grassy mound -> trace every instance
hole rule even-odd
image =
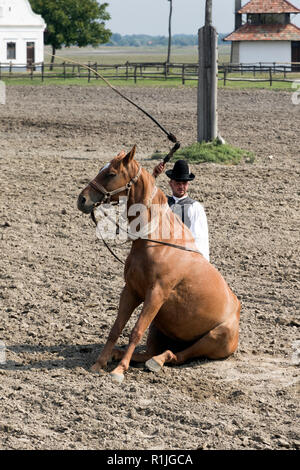
[[[253,152],[248,151],[226,144],[221,144],[217,140],[208,143],[204,142],[200,143],[195,143],[187,147],[182,148],[177,151],[172,159],[173,160],[184,159],[192,163],[201,163],[205,162],[227,164],[238,164],[243,159],[249,163],[253,163],[255,159],[255,156]],[[159,152],[157,152],[152,155],[151,159],[158,159],[163,160],[166,154]]]

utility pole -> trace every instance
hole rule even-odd
[[[235,31],[239,29],[242,25],[242,15],[237,12],[242,8],[242,1],[240,0],[235,0]],[[239,57],[239,45],[236,41],[232,41],[231,48],[231,60],[230,58],[231,63],[233,63],[237,64],[240,62]]]
[[[218,80],[218,56],[217,51],[218,35],[216,30],[212,25],[212,0],[206,0],[205,22],[205,26],[200,29],[198,33],[199,43],[199,65],[198,88],[198,134],[197,138],[198,142],[208,142],[217,138],[218,132],[217,98]]]
[[[172,12],[173,8],[172,3],[173,0],[168,0],[170,3],[169,21],[168,32],[169,30],[168,48],[167,60],[167,64],[171,63],[170,62],[171,48],[172,35],[171,30],[172,16]]]
[[[240,11],[242,7],[242,1],[240,0],[235,0],[235,30],[239,29],[242,25],[242,15],[238,13],[239,9]]]

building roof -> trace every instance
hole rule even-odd
[[[34,13],[28,0],[0,0],[0,26],[1,30],[7,27],[15,27],[13,28],[28,27],[41,28],[45,29],[46,25],[44,19],[39,15]]]
[[[241,14],[262,13],[273,13],[277,14],[286,13],[300,13],[300,9],[292,5],[289,1],[285,0],[250,0],[242,9],[237,12]]]
[[[241,10],[237,11],[242,14],[249,13],[300,13],[300,10],[286,0],[250,0],[250,2],[246,3]]]
[[[273,41],[277,40],[282,41],[300,41],[300,28],[295,25],[291,23],[284,25],[251,25],[247,23],[237,30],[225,38],[224,37],[224,41]]]

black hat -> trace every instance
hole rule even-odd
[[[192,181],[195,177],[194,173],[189,173],[189,168],[187,162],[184,160],[179,160],[177,161],[176,161],[174,166],[172,170],[168,170],[167,169],[166,174],[170,179],[178,181]]]

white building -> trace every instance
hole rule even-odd
[[[34,63],[39,63],[44,61],[44,32],[46,25],[42,17],[34,13],[28,0],[0,0],[0,63],[3,64],[21,65],[25,66]]]
[[[300,28],[291,22],[291,16],[300,13],[300,10],[294,6],[287,0],[251,0],[241,8],[241,0],[236,0],[236,12],[235,31],[224,39],[226,41],[232,41],[231,63],[238,63],[287,63],[296,62],[300,63]]]

